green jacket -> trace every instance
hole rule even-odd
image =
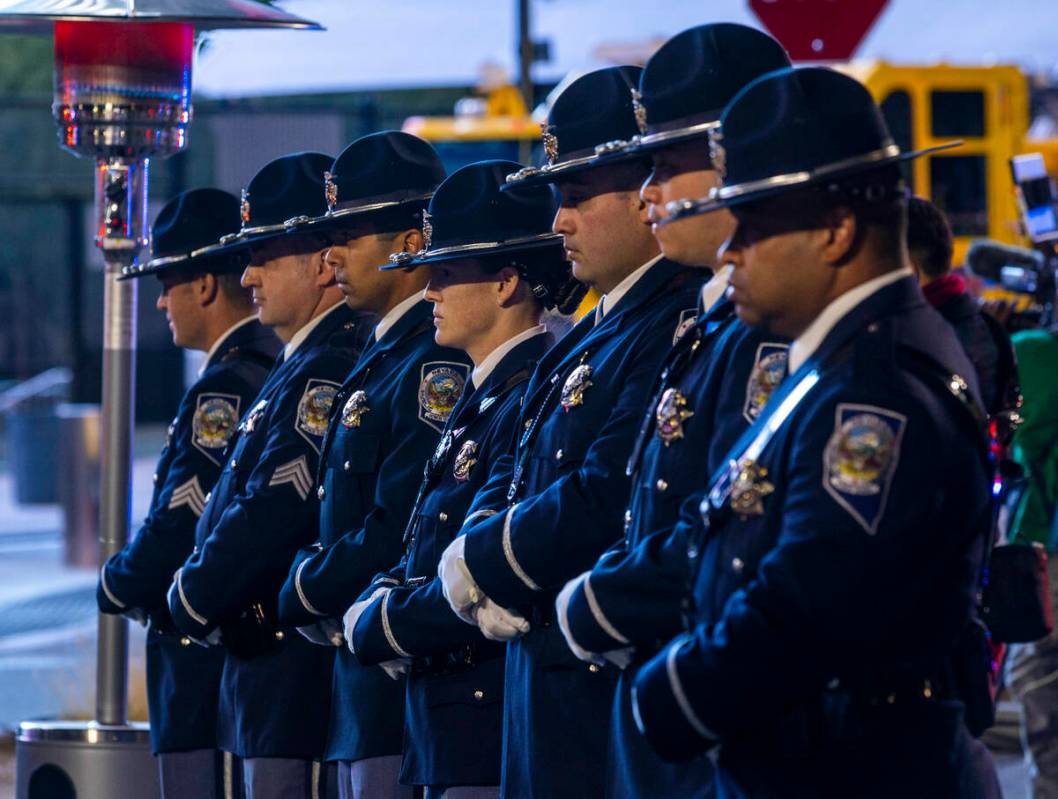
[[[1058,544],[1050,540],[1058,492],[1058,336],[1046,330],[1027,330],[1013,334],[1012,341],[1015,349],[1024,404],[1021,412],[1024,422],[1017,430],[1013,442],[1014,459],[1024,466],[1030,482],[1015,514],[1010,536],[1021,541],[1038,541],[1050,547]]]

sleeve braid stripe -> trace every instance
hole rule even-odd
[[[121,609],[126,609],[127,605],[118,598],[109,588],[106,577],[106,566],[104,565],[101,569],[101,585],[104,593],[110,602]]]
[[[666,670],[671,691],[678,705],[690,726],[701,736],[708,740],[715,740],[720,738],[703,723],[694,710],[685,692],[679,676],[675,659],[680,648],[691,640],[683,636],[671,645],[666,655]]]
[[[326,613],[322,612],[313,606],[308,600],[303,588],[301,580],[302,572],[312,558],[307,558],[300,563],[295,573],[295,587],[300,601],[305,609],[317,616],[326,617]]]
[[[514,555],[511,537],[511,518],[518,505],[515,505],[508,510],[504,521],[502,541],[503,550],[508,563],[515,574],[531,591],[542,591],[541,587],[531,579],[521,566]]]
[[[184,609],[194,621],[203,626],[209,626],[208,620],[196,612],[192,607],[186,597],[182,584],[182,575],[183,569],[181,568],[176,573],[175,577],[178,594]]]
[[[630,642],[629,639],[621,634],[605,615],[599,603],[592,587],[589,574],[585,578],[582,585],[585,596],[592,615],[596,622],[603,631],[612,638],[622,644],[627,646]]]
[[[412,657],[409,653],[399,646],[393,634],[389,618],[388,609],[388,603],[391,595],[391,591],[386,591],[382,599],[381,610],[381,616],[384,634],[390,647],[401,657]]]

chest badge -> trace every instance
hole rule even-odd
[[[562,387],[560,401],[563,410],[568,412],[572,408],[583,404],[585,391],[593,384],[591,377],[593,373],[591,365],[587,364],[581,364],[570,373]]]
[[[672,442],[684,438],[683,423],[693,415],[694,411],[686,410],[687,398],[677,389],[670,387],[664,391],[655,411],[656,427],[656,433],[667,448]]]
[[[365,391],[361,390],[357,390],[352,393],[347,400],[342,410],[341,422],[346,427],[360,427],[363,415],[371,410],[367,404],[367,396]]]
[[[751,460],[746,460],[735,465],[736,473],[732,482],[730,501],[731,508],[737,513],[744,516],[755,515],[762,515],[764,511],[762,498],[774,492],[774,485],[767,481],[768,470]]]
[[[457,481],[464,482],[468,480],[471,469],[477,462],[475,456],[477,452],[478,446],[477,442],[468,439],[461,447],[456,457],[453,469],[453,475]]]
[[[246,433],[252,433],[256,427],[263,415],[267,404],[267,400],[261,400],[254,406],[241,423],[239,427],[240,431]]]

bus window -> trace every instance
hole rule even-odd
[[[980,138],[986,135],[984,92],[979,90],[965,91],[936,90],[931,93],[931,125],[932,135],[937,138],[952,137],[965,137]]]
[[[907,152],[913,149],[913,132],[912,106],[909,94],[904,90],[896,90],[889,93],[880,105],[882,113],[893,139],[903,152]],[[912,179],[911,166],[911,161],[904,161],[900,165],[905,180],[910,183]]]
[[[930,199],[948,216],[954,236],[985,236],[989,235],[986,171],[986,155],[970,155],[966,156],[934,156],[930,158]]]

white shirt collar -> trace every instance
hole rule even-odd
[[[788,373],[793,374],[816,350],[828,334],[845,316],[869,297],[883,288],[913,274],[909,267],[891,271],[863,283],[847,291],[832,301],[794,341],[790,348],[788,356]]]
[[[312,319],[300,329],[295,334],[285,346],[283,352],[283,357],[284,361],[290,358],[308,336],[325,318],[331,314],[338,308],[344,305],[344,300],[339,300],[335,304]]]
[[[714,272],[712,276],[702,287],[700,298],[702,312],[708,312],[724,295],[728,288],[730,277],[734,267],[730,264],[726,264]]]
[[[483,385],[486,379],[507,354],[520,344],[535,336],[545,334],[548,329],[542,324],[523,331],[497,347],[484,358],[481,363],[474,368],[471,377],[473,387],[478,388]]]
[[[649,269],[661,260],[663,256],[659,254],[628,275],[613,289],[601,297],[597,305],[594,324],[599,324],[605,316],[616,308],[619,302]]]
[[[374,329],[374,338],[376,342],[381,340],[387,331],[405,314],[420,301],[424,299],[425,291],[419,291],[399,303],[383,316]]]
[[[256,320],[257,316],[253,314],[244,318],[232,325],[219,336],[207,352],[204,360],[198,371],[199,378],[203,374],[208,367],[212,358],[225,342],[236,330],[249,323]]]

